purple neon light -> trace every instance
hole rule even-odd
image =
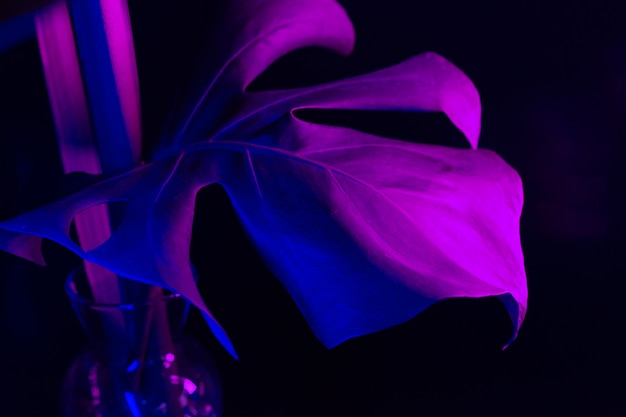
[[[115,82],[117,95],[119,99],[122,117],[129,141],[133,164],[135,165],[141,161],[141,120],[139,84],[135,60],[135,53],[127,0],[101,0],[100,5],[105,27],[105,31]]]
[[[98,174],[102,173],[90,121],[86,99],[81,80],[80,65],[74,41],[74,35],[68,9],[65,2],[58,2],[35,15],[35,23],[44,73],[60,151],[65,173],[82,172],[93,174]]]
[[[74,36],[66,2],[60,1],[35,14],[35,26],[53,118],[56,130],[62,165],[65,173],[78,172],[97,174],[102,172],[93,134],[81,77],[80,66],[74,42]],[[98,246],[110,237],[111,233],[108,212],[105,205],[98,205],[77,213],[74,219],[79,242],[86,251]],[[85,261],[85,269],[96,300],[102,302],[119,303],[120,297],[115,275],[105,268],[93,263]]]
[[[141,159],[141,122],[139,89],[129,14],[126,0],[76,0],[71,2],[71,10],[85,82],[89,97],[89,105],[94,125],[100,158],[105,173],[115,173],[130,169],[139,164]]]

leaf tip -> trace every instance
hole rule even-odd
[[[240,359],[229,337],[222,327],[217,322],[212,316],[203,311],[201,311],[210,329],[220,343],[235,360]]]
[[[427,62],[434,62],[431,68],[435,69],[437,73],[432,75],[433,79],[438,79],[442,86],[442,90],[440,91],[441,109],[448,117],[451,121],[465,136],[473,149],[477,149],[481,128],[481,115],[482,111],[479,93],[473,83],[467,75],[455,65],[440,55],[434,52],[427,52],[419,56]]]
[[[502,349],[503,350],[507,349],[516,338],[519,332],[521,326],[523,322],[526,310],[525,306],[521,304],[510,293],[506,293],[498,296],[498,297],[504,304],[510,317],[513,326],[513,330],[511,335],[504,345]]]

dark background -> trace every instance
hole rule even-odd
[[[473,80],[481,95],[483,111],[482,147],[493,149],[518,170],[524,182],[526,203],[521,224],[530,295],[528,314],[517,340],[506,350],[500,350],[511,329],[505,310],[496,299],[442,301],[408,323],[327,350],[316,340],[287,294],[262,264],[246,240],[223,192],[218,188],[206,189],[199,195],[192,254],[201,276],[200,286],[207,303],[233,339],[241,359],[235,362],[218,346],[198,316],[191,316],[188,329],[214,356],[222,375],[227,417],[252,416],[607,416],[626,416],[624,334],[626,326],[623,239],[626,232],[625,165],[626,106],[626,3],[594,1],[553,2],[443,1],[430,2],[341,0],[356,26],[357,50],[349,59],[311,48],[281,59],[255,82],[254,88],[300,86],[350,76],[388,66],[424,51],[435,51],[455,63]],[[63,373],[86,341],[63,293],[62,280],[79,260],[52,245],[45,246],[50,266],[44,269],[0,253],[0,402],[3,416],[55,416]],[[0,218],[7,218],[56,198],[61,191],[61,172],[36,44],[29,41],[0,56]],[[211,2],[131,1],[142,94],[145,138],[152,141],[159,135],[177,91],[183,89],[202,50],[216,10]],[[461,137],[442,115],[362,114],[308,114],[308,116],[406,140],[464,147]]]

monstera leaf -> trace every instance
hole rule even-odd
[[[417,56],[393,67],[354,78],[311,87],[279,91],[247,92],[245,87],[275,59],[295,48],[313,45],[329,47],[346,54],[353,44],[353,29],[343,10],[332,0],[233,1],[234,12],[226,19],[220,42],[214,46],[207,82],[200,86],[185,106],[177,110],[178,122],[165,138],[156,159],[131,171],[115,176],[49,205],[0,224],[0,248],[42,264],[41,237],[58,242],[87,260],[103,265],[119,275],[179,292],[203,312],[212,330],[228,350],[234,353],[231,343],[202,300],[192,277],[189,254],[196,193],[205,185],[219,183],[225,188],[245,229],[273,273],[283,283],[322,342],[328,346],[406,321],[437,301],[449,297],[499,296],[509,310],[516,334],[526,311],[527,290],[519,234],[519,221],[522,205],[522,187],[517,173],[492,152],[476,149],[480,127],[480,102],[472,82],[452,64],[434,53]],[[309,123],[295,117],[294,110],[305,108],[422,111],[442,111],[465,134],[472,148],[460,149],[404,142],[370,135],[346,128]],[[68,235],[73,217],[90,207],[113,201],[125,201],[128,208],[121,224],[107,241],[86,253]]]

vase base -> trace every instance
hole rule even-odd
[[[121,369],[100,356],[93,350],[86,350],[75,359],[69,369],[64,382],[62,400],[62,416],[67,417],[221,417],[221,389],[215,368],[210,358],[196,342],[186,338],[175,344],[174,352],[168,352],[157,358],[146,360],[141,364],[137,361],[131,361],[127,369]]]

